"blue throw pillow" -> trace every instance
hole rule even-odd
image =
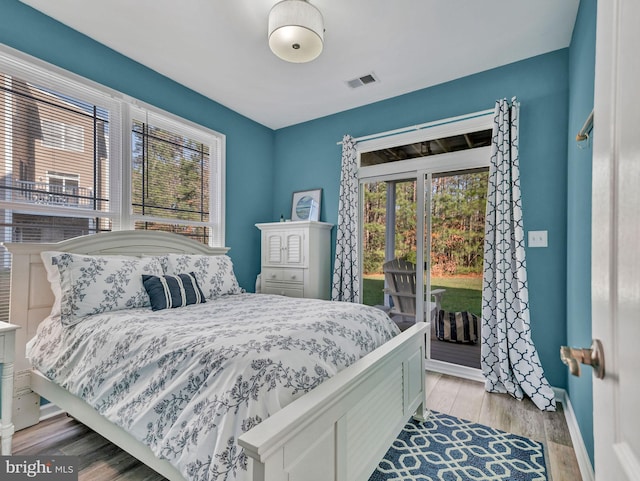
[[[157,276],[149,275],[143,275],[142,278],[144,287],[148,294],[151,306],[153,311],[169,308],[183,307],[192,304],[205,303],[205,297],[199,286],[194,273]]]

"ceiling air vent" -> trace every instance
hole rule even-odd
[[[348,87],[355,88],[374,83],[378,82],[377,78],[372,73],[347,81]]]

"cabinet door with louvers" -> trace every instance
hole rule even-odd
[[[304,255],[303,244],[304,232],[300,231],[293,231],[285,234],[284,245],[284,264],[290,266],[300,266],[304,265]]]
[[[304,265],[304,249],[303,245],[304,235],[304,231],[300,230],[284,230],[282,231],[268,231],[263,233],[263,244],[267,247],[262,251],[265,257],[263,261],[265,265],[276,266],[300,266]]]
[[[283,236],[282,232],[265,232],[263,235],[263,245],[267,247],[262,249],[265,257],[262,262],[266,265],[282,265],[284,261]]]

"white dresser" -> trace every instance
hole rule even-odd
[[[255,224],[261,231],[261,293],[275,294],[298,297],[328,299],[330,291],[330,274],[331,268],[330,249],[330,236],[332,224],[322,222],[306,221],[293,221]]]

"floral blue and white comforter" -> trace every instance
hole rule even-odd
[[[355,304],[252,294],[237,294],[186,307],[153,312],[148,309],[133,309],[89,316],[75,326],[63,327],[58,318],[49,318],[40,325],[37,336],[27,346],[32,365],[53,381],[86,401],[111,421],[122,427],[178,468],[187,480],[250,480],[247,457],[236,441],[241,434],[396,335],[400,331],[381,310]]]

